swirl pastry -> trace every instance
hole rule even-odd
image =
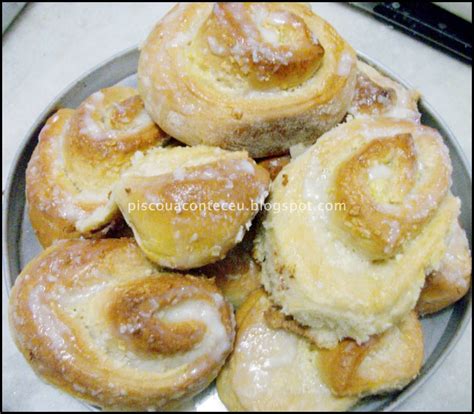
[[[74,396],[105,409],[114,410],[154,410],[172,407],[202,390],[215,378],[231,349],[234,336],[234,321],[231,309],[210,279],[159,272],[146,258],[132,239],[105,239],[101,240],[69,240],[58,243],[48,248],[27,265],[15,283],[10,300],[10,324],[16,344],[36,373],[47,381]]]
[[[344,340],[331,350],[320,349],[298,334],[271,325],[266,314],[273,307],[263,291],[258,290],[237,310],[237,336],[233,353],[218,377],[217,386],[220,398],[231,411],[339,411],[348,409],[364,396],[401,389],[417,376],[423,360],[423,332],[415,312],[411,312],[399,325],[361,345],[352,340]]]
[[[352,339],[346,339],[338,343],[334,348],[328,349],[319,348],[318,364],[322,377],[335,396],[363,396],[388,392],[401,389],[417,376],[422,366],[424,353],[423,334],[416,312],[412,311],[400,323],[381,334],[373,336],[363,344],[359,345]],[[305,338],[317,346],[317,340],[312,329],[300,325],[292,318],[285,315],[274,306],[265,311],[265,321],[270,328],[277,329],[284,329]]]
[[[252,257],[253,242],[255,234],[253,226],[246,234],[243,241],[231,250],[224,259],[195,270],[193,273],[215,278],[215,283],[222,292],[225,298],[236,308],[240,307],[250,295],[253,292],[261,287],[261,281],[260,266]]]
[[[233,353],[220,373],[217,380],[217,390],[220,398],[230,411],[345,411],[357,402],[356,398],[339,398],[334,396],[324,382],[317,366],[319,351],[301,337],[283,330],[274,330],[265,323],[264,313],[272,305],[263,291],[259,290],[252,294],[237,312],[236,317],[238,329]]]
[[[430,271],[426,278],[425,283],[416,307],[419,314],[424,315],[437,312],[454,303],[463,297],[469,290],[471,278],[472,266],[472,260],[468,241],[465,232],[456,220],[448,237],[446,243],[446,252],[435,270]]]
[[[253,158],[283,154],[295,143],[313,143],[315,139],[341,121],[349,108],[354,92],[356,72],[356,58],[353,50],[330,25],[313,13],[307,5],[295,3],[197,3],[178,5],[156,26],[148,37],[141,51],[138,69],[139,90],[148,111],[161,128],[174,137],[189,145],[205,144],[233,150],[246,149]]]
[[[166,136],[150,119],[135,89],[123,87],[112,87],[96,92],[84,101],[76,110],[62,108],[50,117],[40,133],[38,144],[34,151],[26,172],[26,192],[30,220],[40,242],[45,247],[59,239],[76,238],[80,236],[93,237],[104,234],[112,220],[118,218],[102,208],[107,204],[112,185],[118,178],[122,170],[130,164],[130,159],[137,150],[145,150],[164,143]]]
[[[135,162],[133,166],[125,172],[113,190],[113,199],[118,205],[125,219],[133,230],[138,243],[148,257],[162,266],[178,269],[186,269],[200,267],[224,258],[227,252],[243,239],[246,230],[250,228],[251,222],[268,193],[269,177],[267,171],[258,165],[243,152],[232,152],[213,147],[198,146],[194,147],[179,147],[153,150]]]
[[[413,310],[397,325],[391,328],[382,334],[372,337],[362,345],[358,345],[355,341],[348,339],[342,341],[333,349],[321,349],[318,364],[322,377],[335,396],[343,397],[354,396],[360,397],[389,392],[402,389],[418,375],[423,363],[424,352],[423,333],[421,325],[416,314]]]
[[[421,116],[416,105],[420,96],[418,92],[414,90],[408,90],[400,84],[381,74],[375,69],[369,65],[361,61],[357,61],[357,79],[354,97],[348,113],[356,118],[378,117],[379,116],[411,120],[419,123]]]
[[[293,209],[274,209],[268,212],[263,230],[257,238],[256,253],[262,264],[262,280],[273,301],[300,323],[313,329],[321,346],[332,347],[339,340],[349,337],[361,343],[397,324],[415,306],[425,279],[425,271],[439,263],[446,250],[445,240],[460,211],[460,201],[450,193],[452,167],[447,149],[437,131],[411,122],[386,118],[349,121],[325,134],[315,145],[284,168],[272,185],[271,204],[297,206]]]

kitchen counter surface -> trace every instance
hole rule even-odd
[[[85,3],[29,4],[3,37],[3,121],[2,132],[3,138],[2,189],[4,189],[8,172],[15,153],[31,125],[47,104],[66,87],[82,74],[116,53],[142,42],[156,21],[171,7],[173,3],[101,3],[97,4]],[[391,69],[423,93],[424,97],[432,104],[453,131],[471,164],[472,134],[472,68],[367,16],[344,4],[334,3],[314,3],[314,10],[329,21],[353,46]],[[3,379],[3,411],[87,411],[86,407],[79,402],[41,382],[33,373],[13,345],[7,322],[7,298],[4,282],[2,282]],[[436,373],[411,397],[399,407],[399,411],[472,411],[472,328],[470,323],[460,341]]]

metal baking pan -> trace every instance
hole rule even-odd
[[[93,69],[63,91],[44,111],[32,126],[17,153],[12,165],[6,189],[3,207],[3,257],[5,268],[6,286],[10,289],[21,270],[41,249],[33,231],[25,210],[25,169],[36,144],[39,132],[49,116],[59,108],[64,107],[76,108],[87,96],[102,88],[117,84],[136,86],[136,71],[139,54],[138,48],[132,48],[117,55]],[[470,292],[465,298],[449,309],[430,317],[423,319],[425,342],[425,362],[418,378],[400,392],[363,400],[354,410],[358,411],[388,411],[392,410],[414,393],[427,378],[433,374],[458,341],[471,316],[472,299]],[[423,124],[436,128],[442,135],[449,149],[453,164],[453,192],[462,199],[462,212],[461,221],[471,242],[472,236],[472,185],[470,168],[454,136],[440,117],[427,102],[422,99],[420,103]],[[218,397],[215,387],[211,386],[185,405],[182,409],[201,411],[226,411]],[[385,68],[360,52],[360,58],[395,80],[408,87],[409,85]],[[96,408],[89,406],[92,411]]]

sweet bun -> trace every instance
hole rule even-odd
[[[359,345],[353,340],[347,339],[337,344],[336,348],[320,350],[320,357],[318,361],[318,367],[325,382],[334,395],[341,397],[361,397],[369,395],[391,392],[402,389],[418,375],[423,363],[424,352],[423,333],[421,325],[416,314],[413,310],[397,325],[391,328],[382,334],[370,338],[366,343]]]
[[[234,350],[217,378],[217,389],[220,399],[230,411],[345,411],[357,402],[357,398],[336,398],[324,383],[317,366],[319,351],[303,338],[284,330],[274,330],[266,325],[264,313],[272,305],[263,291],[259,290],[252,294],[236,313],[237,332]]]
[[[472,260],[467,237],[465,232],[461,227],[457,219],[455,221],[446,242],[446,251],[435,271],[431,270],[427,276],[416,307],[417,312],[422,315],[425,315],[437,312],[449,306],[459,300],[466,295],[469,290],[471,282],[472,264]]]
[[[142,47],[138,67],[139,90],[148,111],[157,124],[175,138],[189,145],[205,144],[233,150],[246,149],[253,158],[284,154],[293,145],[299,143],[313,143],[315,139],[341,121],[349,108],[354,92],[356,73],[356,58],[353,50],[328,23],[312,12],[309,6],[299,3],[190,3],[177,5],[155,27]]]
[[[9,317],[13,336],[17,346],[36,373],[49,383],[74,396],[104,409],[141,411],[171,408],[202,390],[214,379],[231,350],[234,337],[234,320],[232,310],[214,284],[208,279],[163,272],[159,272],[146,258],[132,239],[106,239],[102,240],[70,240],[59,242],[45,250],[28,264],[17,279],[10,297]]]
[[[136,159],[133,166],[123,173],[121,178],[114,188],[112,198],[118,205],[125,219],[133,231],[139,245],[150,259],[162,266],[177,269],[187,269],[199,267],[223,259],[229,250],[242,240],[261,204],[267,195],[270,179],[267,171],[258,165],[243,152],[232,152],[213,147],[198,146],[188,147],[163,148],[150,151],[144,156]]]
[[[252,294],[237,312],[237,334],[234,350],[217,379],[217,387],[220,398],[230,411],[340,411],[348,409],[365,396],[399,390],[418,375],[423,361],[423,332],[415,311],[409,313],[400,324],[360,345],[352,340],[344,340],[331,349],[320,349],[303,336],[288,325],[279,325],[269,318],[269,313],[275,315],[274,307],[262,289]]]
[[[57,240],[81,237],[101,237],[114,227],[110,224],[118,220],[120,216],[116,214],[106,214],[103,208],[107,203],[112,186],[124,169],[129,166],[131,158],[136,151],[145,150],[164,143],[167,137],[153,122],[145,111],[142,101],[134,88],[113,87],[104,89],[91,95],[76,109],[61,109],[50,117],[40,133],[38,144],[34,151],[26,172],[26,193],[30,221],[41,244],[45,247]]]
[[[294,209],[279,208],[268,211],[263,227],[256,240],[256,254],[262,265],[262,282],[274,302],[301,324],[312,328],[321,346],[331,347],[344,338],[352,338],[361,343],[399,323],[415,306],[424,283],[426,270],[439,263],[446,250],[445,240],[460,212],[460,202],[450,191],[452,169],[448,151],[437,131],[411,122],[386,118],[353,120],[341,125],[321,137],[316,144],[286,166],[273,182],[269,204],[298,206]]]
[[[424,348],[422,328],[415,311],[411,311],[400,323],[381,334],[373,336],[363,344],[359,345],[352,339],[345,339],[330,349],[319,348],[318,366],[323,379],[335,396],[352,396],[361,397],[374,394],[385,393],[401,389],[414,379],[420,371],[423,361]],[[267,325],[273,329],[283,329],[303,337],[317,346],[317,335],[313,336],[313,330],[298,323],[291,317],[284,314],[273,306],[267,309],[264,314]]]
[[[411,120],[415,122],[419,122],[421,115],[418,110],[417,103],[421,95],[416,91],[407,89],[403,86],[389,78],[383,75],[371,66],[359,60],[357,63],[357,79],[354,97],[348,113],[356,118],[380,117],[379,116]]]

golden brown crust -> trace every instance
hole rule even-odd
[[[413,136],[409,132],[373,140],[349,159],[340,165],[336,173],[334,195],[336,202],[343,204],[345,208],[337,217],[344,230],[353,236],[353,242],[376,261],[392,257],[401,250],[402,245],[419,234],[425,224],[433,215],[445,197],[451,185],[451,167],[446,155],[436,142],[421,148],[416,148]],[[420,173],[417,152],[422,150],[429,152],[434,165]],[[377,176],[377,171],[381,171],[381,177]],[[422,180],[423,186],[417,185]]]
[[[121,171],[130,164],[130,158],[137,151],[143,151],[164,142],[166,136],[149,118],[144,108],[143,102],[135,89],[122,87],[105,88],[87,98],[77,109],[71,121],[69,133],[65,135],[64,144],[64,156],[68,174],[73,176],[76,184],[88,188],[102,188],[105,183],[112,184],[116,181]]]
[[[224,4],[197,3],[178,5],[168,13],[149,35],[141,51],[138,72],[140,93],[151,116],[170,135],[190,145],[205,144],[235,150],[246,149],[253,158],[284,154],[293,145],[300,143],[313,143],[316,138],[339,122],[346,113],[353,95],[356,70],[354,51],[329,24],[314,14],[308,6],[296,3],[234,3]]]
[[[112,185],[117,179],[121,171],[129,165],[130,159],[135,152],[163,143],[166,139],[165,134],[156,127],[144,111],[143,104],[133,88],[114,87],[101,90],[84,101],[77,110],[61,109],[50,117],[40,133],[38,144],[34,151],[26,172],[26,193],[30,218],[33,227],[41,244],[46,247],[57,240],[84,236],[89,238],[102,237],[115,227],[115,223],[120,221],[120,214],[114,208],[105,211]]]
[[[416,311],[421,315],[431,314],[439,311],[451,305],[464,297],[469,290],[471,284],[472,260],[466,233],[461,227],[457,220],[455,221],[452,232],[447,242],[447,248],[445,253],[437,270],[430,272],[427,276],[416,307]]]
[[[163,266],[178,269],[186,269],[200,267],[224,258],[228,251],[241,241],[268,192],[269,178],[267,171],[258,165],[243,152],[230,152],[211,147],[193,147],[165,149],[150,152],[123,175],[113,192],[113,198],[117,203],[127,221],[132,228],[139,244],[150,259]]]
[[[354,96],[351,106],[348,111],[350,115],[356,118],[378,117],[380,116],[411,120],[419,123],[421,116],[416,106],[420,96],[418,92],[413,90],[408,90],[404,87],[391,79],[381,74],[375,69],[362,61],[357,61],[357,79]]]
[[[469,290],[470,283],[460,285],[454,283],[442,273],[435,271],[427,276],[421,295],[416,307],[418,313],[423,316],[438,312],[455,303],[464,297]]]
[[[199,33],[199,39],[202,43],[203,48],[207,50],[211,59],[215,59],[216,64],[222,64],[226,63],[231,66],[233,71],[248,79],[249,83],[257,89],[266,89],[272,87],[281,87],[285,85],[286,89],[297,85],[314,74],[321,64],[324,54],[324,48],[314,37],[303,19],[296,14],[289,12],[277,3],[262,5],[255,5],[251,3],[216,3],[211,14]],[[267,14],[274,15],[274,19],[268,18]],[[271,39],[279,35],[279,40]]]
[[[417,376],[423,362],[423,335],[420,323],[415,312],[411,312],[400,324],[383,333],[372,337],[364,343],[359,345],[354,340],[344,339],[331,349],[320,349],[319,353],[318,366],[325,382],[334,394],[341,397],[355,396],[359,397],[392,391],[400,389]],[[312,334],[311,329],[300,324],[274,307],[269,307],[264,314],[265,320],[269,327],[276,329],[283,329],[303,337],[316,346],[317,341]]]
[[[204,389],[215,377],[232,347],[234,324],[232,310],[211,280],[169,273],[161,273],[147,260],[134,241],[130,239],[105,239],[96,241],[84,240],[71,240],[54,244],[27,265],[15,283],[10,300],[10,324],[16,344],[34,370],[44,379],[67,392],[102,408],[128,410],[155,410],[172,406]]]
[[[415,312],[411,312],[399,325],[382,334],[373,337],[363,344],[359,345],[353,340],[343,340],[335,348],[322,350],[319,361],[319,365],[324,379],[335,395],[342,396],[364,396],[388,392],[401,389],[414,379],[420,371],[423,361],[423,334],[421,326]]]

